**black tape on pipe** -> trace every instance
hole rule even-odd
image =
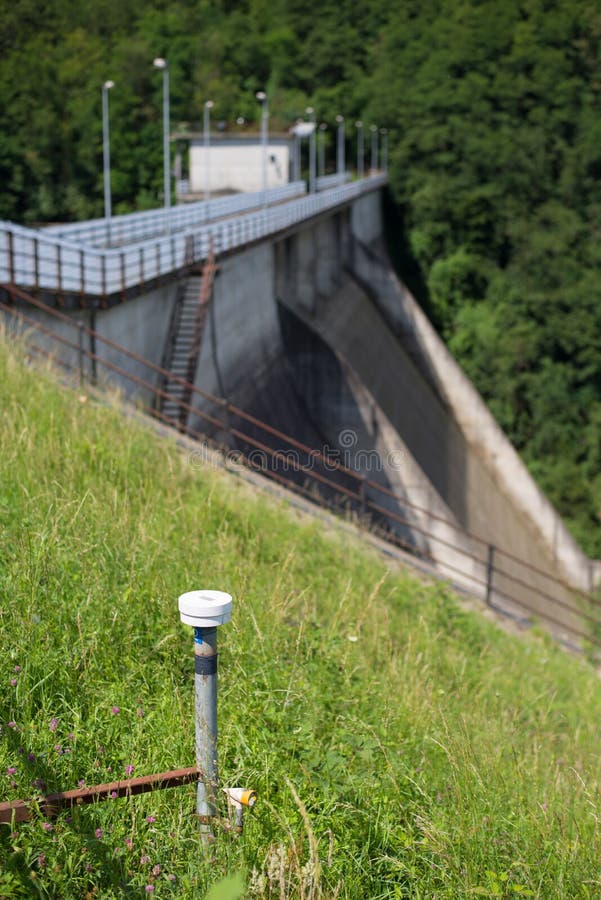
[[[200,675],[213,675],[217,673],[217,661],[218,653],[210,656],[205,656],[195,655],[195,674]]]

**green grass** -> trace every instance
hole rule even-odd
[[[0,897],[143,897],[149,884],[157,897],[201,898],[222,878],[242,873],[245,897],[304,898],[457,897],[600,897],[599,776],[601,685],[593,670],[540,636],[513,637],[462,606],[449,590],[392,569],[357,541],[329,534],[222,472],[191,466],[175,446],[126,421],[117,409],[57,386],[50,375],[22,366],[17,349],[0,347],[1,410],[0,717],[0,800],[33,795],[40,779],[50,791],[117,779],[133,764],[136,776],[194,764],[192,631],[179,622],[177,595],[206,586],[231,592],[235,603],[232,622],[220,629],[220,763],[222,783],[249,785],[260,793],[242,838],[220,833],[210,860],[203,856],[194,817],[194,786],[76,809],[45,831],[43,818],[0,830]],[[240,894],[231,881],[219,896],[233,898]]]

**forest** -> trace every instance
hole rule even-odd
[[[297,0],[131,0],[127,5],[101,0],[1,0],[0,29],[0,217],[27,224],[88,218],[103,211],[101,84],[109,78],[116,83],[110,97],[113,212],[160,206],[162,185],[162,78],[151,62],[158,55],[169,60],[172,127],[199,125],[205,100],[214,101],[214,116],[227,128],[238,116],[258,125],[257,89],[268,92],[272,129],[285,130],[311,105],[328,128],[330,167],[334,166],[333,123],[338,114],[388,129],[391,204],[389,245],[397,267],[578,541],[590,556],[601,557],[601,8],[592,0],[368,0],[323,0],[318,6]],[[347,128],[348,154],[354,160],[354,128]]]

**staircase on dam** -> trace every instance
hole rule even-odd
[[[203,334],[211,300],[215,275],[217,270],[213,248],[211,243],[207,258],[200,274],[190,274],[179,285],[164,350],[162,368],[169,373],[162,376],[157,399],[161,414],[165,419],[177,422],[183,430],[187,425],[192,394],[192,386],[195,380]]]

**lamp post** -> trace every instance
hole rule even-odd
[[[344,117],[341,115],[336,115],[336,122],[338,123],[337,136],[337,170],[338,174],[343,174],[345,170],[345,130]]]
[[[262,105],[261,126],[262,165],[262,203],[263,207],[267,207],[267,155],[268,133],[268,119],[269,115],[267,94],[263,91],[257,91],[255,97]]]
[[[360,179],[364,177],[364,144],[363,125],[362,121],[358,121],[355,123],[357,130],[357,170],[358,178]]]
[[[325,139],[326,141],[325,133],[328,127],[326,123],[322,122],[319,126],[320,136],[318,166],[318,175],[323,177],[325,174]]]
[[[371,137],[371,169],[374,174],[377,169],[378,145],[378,129],[376,125],[370,125]]]
[[[316,189],[316,144],[315,121],[315,112],[313,107],[308,107],[306,111],[309,117],[309,121],[313,125],[309,138],[309,193],[315,193]]]
[[[209,219],[209,206],[211,189],[210,184],[210,111],[214,105],[213,101],[209,100],[204,103],[203,120],[203,133],[205,157],[205,179],[204,198],[206,205],[206,218]]]
[[[381,128],[380,133],[382,137],[381,149],[382,169],[386,174],[388,170],[388,130],[385,128]]]
[[[114,87],[114,81],[108,80],[102,84],[102,111],[103,133],[103,168],[104,190],[104,203],[106,226],[106,235],[107,245],[111,243],[111,195],[110,172],[110,151],[109,126],[108,91]]]
[[[153,60],[153,66],[163,71],[163,144],[164,166],[164,205],[167,212],[169,211],[171,204],[170,158],[169,139],[169,69],[167,60],[159,57]]]

